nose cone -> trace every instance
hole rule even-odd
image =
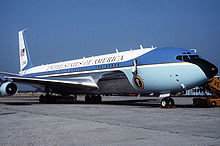
[[[210,79],[215,76],[218,72],[218,68],[216,66],[209,62],[203,59],[196,59],[198,60],[193,60],[193,63],[197,65],[202,69],[206,76]]]

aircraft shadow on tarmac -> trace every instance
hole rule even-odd
[[[130,100],[114,101],[104,101],[100,104],[111,105],[129,106],[139,107],[148,108],[156,108],[160,107],[160,102],[156,99],[146,99],[142,100]],[[177,108],[193,108],[196,106],[192,105],[176,105]]]
[[[33,103],[25,102],[4,102],[6,103],[0,102],[0,104],[11,105],[19,106],[19,105],[23,106],[24,105],[33,105]]]
[[[52,104],[70,104],[87,105],[110,105],[127,106],[139,107],[148,108],[159,108],[160,106],[160,102],[156,99],[146,99],[140,100],[141,99],[137,100],[129,100],[107,101],[102,101],[102,103],[96,104],[87,103],[84,101],[80,100],[76,102],[59,101],[55,103],[49,103]],[[13,101],[9,101],[3,102],[5,101],[0,102],[0,104],[10,105],[19,106],[19,105],[21,106],[37,104],[42,104],[40,103],[39,103],[37,99],[25,99],[25,101],[16,101],[18,102]],[[198,108],[198,107],[191,104],[192,105],[182,105],[176,104],[176,108]]]

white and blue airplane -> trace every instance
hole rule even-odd
[[[54,93],[62,95],[70,95],[85,94],[85,100],[88,102],[101,102],[102,98],[101,95],[114,93],[119,94],[127,94],[160,93],[162,98],[160,106],[174,105],[174,101],[170,97],[170,93],[176,93],[203,84],[218,73],[217,67],[211,63],[203,59],[195,52],[187,49],[166,47],[160,48],[155,47],[149,48],[143,48],[140,44],[140,49],[120,52],[116,49],[116,53],[109,54],[61,62],[38,66],[33,67],[30,56],[24,37],[24,30],[18,32],[19,40],[20,70],[19,74],[4,73],[0,73],[0,77],[1,84],[0,89],[1,95],[6,96],[12,95],[16,93],[18,89],[16,84],[27,84],[39,89],[46,93],[46,94],[39,97],[40,102],[48,102],[54,100],[52,94]]]

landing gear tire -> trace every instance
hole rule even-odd
[[[160,107],[163,108],[175,108],[175,103],[173,99],[169,97],[165,98],[164,97],[161,101]]]
[[[56,100],[54,96],[47,95],[43,96],[45,95],[41,95],[39,98],[39,103],[55,103]]]
[[[165,98],[161,100],[161,107],[164,108],[168,105],[168,102],[166,98]]]
[[[94,95],[94,102],[97,103],[101,103],[102,101],[102,97],[100,95],[96,95],[95,97]]]
[[[46,99],[46,103],[55,103],[55,101],[56,101],[54,96],[47,96]]]
[[[87,94],[85,97],[85,102],[87,103],[91,103],[92,100],[90,95]]]
[[[102,101],[102,97],[99,95],[88,95],[88,93],[85,97],[85,102],[88,103],[95,103],[95,104],[103,102]]]
[[[39,98],[39,103],[44,103],[45,97],[46,96],[41,95]]]
[[[172,98],[169,98],[169,106],[175,106],[175,102],[174,101]]]

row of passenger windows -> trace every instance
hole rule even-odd
[[[103,65],[95,66],[95,69],[101,69],[114,68],[119,67],[119,66],[118,62],[117,64],[111,64]]]
[[[84,71],[89,69],[87,67],[83,67],[81,68],[74,68],[73,71]]]
[[[119,67],[119,63],[115,64],[101,65],[95,66],[95,69],[101,69],[112,68]],[[59,73],[67,72],[76,71],[84,71],[88,70],[88,67],[82,67],[80,68],[76,68],[64,70],[56,71]]]
[[[101,65],[95,66],[95,69],[103,69],[112,68],[119,67],[119,63],[115,64]],[[78,71],[84,71],[88,70],[88,67],[82,67],[80,68],[76,68],[64,70],[57,71],[55,72],[61,73],[65,72]]]
[[[65,73],[75,71],[87,71],[88,69],[88,67],[80,67],[82,68],[78,68],[68,69],[55,71],[55,73]],[[99,69],[103,69],[114,68],[119,67],[119,63],[115,64],[111,64],[103,65],[99,65],[94,67],[95,70]],[[49,73],[39,73],[39,75],[44,75]]]
[[[119,67],[119,63],[115,64],[113,64],[101,65],[95,66],[95,69],[101,69],[114,68]],[[88,70],[88,67],[82,67],[80,68],[76,68],[64,70],[56,71],[59,73],[67,72],[76,71],[84,71]]]

